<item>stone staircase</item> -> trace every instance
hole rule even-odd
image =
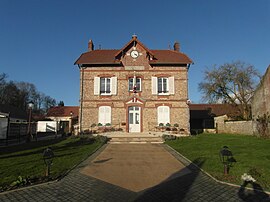
[[[109,144],[128,144],[126,143],[135,144],[149,143],[154,144],[161,144],[165,141],[159,136],[153,135],[146,133],[117,133],[115,134],[106,134],[107,137],[110,138]]]

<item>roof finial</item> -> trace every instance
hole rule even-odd
[[[137,39],[137,35],[135,33],[132,35],[132,39],[135,39],[133,40]]]

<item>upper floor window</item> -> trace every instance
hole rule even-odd
[[[173,95],[175,93],[174,84],[174,77],[172,76],[170,77],[152,77],[152,94],[157,95]]]
[[[100,78],[100,94],[102,95],[111,94],[111,78]]]
[[[134,90],[134,86],[136,85],[136,89],[137,91],[141,91],[141,78],[136,78],[136,83],[134,78],[129,78],[128,84],[129,86],[129,91],[133,91]]]
[[[94,77],[94,95],[116,95],[117,93],[117,77]]]
[[[158,94],[167,94],[169,91],[168,78],[167,78],[162,77],[158,78]]]

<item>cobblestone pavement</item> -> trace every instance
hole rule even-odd
[[[0,201],[82,201],[114,201],[116,202],[127,201],[186,201],[190,202],[205,201],[224,201],[228,202],[233,201],[252,201],[256,202],[265,201],[270,201],[269,197],[266,193],[249,191],[240,188],[218,183],[181,157],[175,152],[165,145],[164,144],[165,152],[170,152],[175,158],[179,160],[191,171],[187,174],[174,176],[174,173],[166,180],[155,186],[139,192],[135,192],[94,178],[83,174],[79,171],[84,168],[103,151],[105,147],[101,149],[95,154],[79,165],[60,181],[17,190],[3,193],[0,194]],[[202,164],[204,163],[204,159],[197,159],[197,163]]]

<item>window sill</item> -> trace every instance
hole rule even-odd
[[[160,93],[156,95],[160,96],[169,96],[171,94],[167,93]]]
[[[100,96],[111,96],[113,94],[100,94]]]

